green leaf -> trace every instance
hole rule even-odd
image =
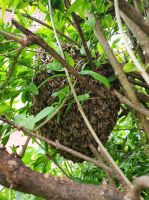
[[[74,63],[75,64],[73,59],[66,51],[65,54],[66,59],[71,66],[74,67]]]
[[[48,64],[47,67],[48,71],[50,68],[50,70],[55,71],[64,71],[64,68],[61,67],[61,64],[54,60],[53,62]],[[49,75],[50,75],[50,74],[49,73]]]
[[[127,73],[132,72],[138,72],[138,71],[134,64],[132,63],[128,63],[124,65],[123,70],[123,71]]]
[[[70,14],[76,10],[78,10],[79,7],[82,7],[82,5],[84,2],[84,0],[76,0],[69,8],[67,12],[69,13],[67,14]]]
[[[41,111],[35,116],[35,122],[37,122],[44,118],[53,112],[55,109],[53,106],[49,106],[51,107],[47,107],[45,108]]]
[[[89,97],[90,97],[88,93],[81,95],[78,96],[78,100],[80,101],[84,101],[89,99]]]
[[[69,91],[69,87],[67,86],[62,89],[52,94],[52,96],[54,96],[58,97],[60,102],[65,98]]]
[[[15,123],[20,125],[22,121],[26,120],[26,115],[24,114],[20,114],[16,116],[15,115],[14,121]]]
[[[0,0],[0,4],[2,8],[2,20],[4,20],[4,16],[6,8],[6,5],[4,0]]]
[[[105,22],[107,26],[107,28],[111,29],[109,28],[111,28],[112,20],[112,16],[110,15],[106,15],[105,18]]]
[[[110,86],[108,79],[98,73],[95,72],[90,70],[84,70],[79,73],[82,75],[89,75],[93,77],[93,78],[97,80],[103,84],[104,84],[104,86],[108,88],[109,90]]]
[[[96,21],[95,23],[95,18],[93,17],[89,19],[84,23],[93,28],[94,28]]]
[[[44,12],[42,13],[47,13],[47,11],[46,6],[45,6],[41,3],[39,2],[38,4],[40,11]]]
[[[0,106],[0,115],[4,114],[5,113],[9,110],[10,110],[11,107],[8,105],[4,103],[1,103]]]
[[[98,43],[97,46],[97,48],[100,54],[103,54],[104,52],[104,50],[102,46]]]
[[[28,117],[25,116],[25,114],[20,114],[16,116],[15,116],[14,120],[15,124],[17,124],[31,130],[33,130],[35,123],[35,119],[33,115],[32,115]]]
[[[111,48],[116,48],[118,44],[118,43],[120,40],[120,38],[115,39],[112,43],[112,44]]]
[[[31,84],[30,82],[29,88],[30,92],[34,95],[38,95],[39,93],[37,86],[32,82]]]

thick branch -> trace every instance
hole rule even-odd
[[[120,10],[124,12],[126,16],[130,19],[139,27],[141,27],[139,28],[143,30],[142,31],[148,35],[149,35],[149,24],[145,22],[145,21],[142,15],[139,14],[133,6],[129,4],[126,0],[119,0],[119,6]],[[114,0],[109,0],[112,2],[114,2]]]
[[[149,35],[148,35],[145,33],[144,32],[142,29],[143,28],[141,28],[135,24],[132,20],[127,17],[124,12],[121,12],[121,16],[131,31],[137,40],[138,43],[143,50],[144,52],[145,50],[144,58],[145,56],[145,63],[148,64],[149,60],[149,47],[148,49],[149,43],[149,37],[148,37]]]
[[[148,103],[149,101],[149,95],[147,94],[141,93],[136,90],[136,94],[139,100],[144,103]]]
[[[65,178],[53,177],[47,174],[44,174],[36,172],[32,170],[27,167],[21,162],[19,158],[12,154],[11,155],[6,151],[1,149],[0,152],[0,184],[6,187],[8,187],[25,193],[29,193],[38,196],[40,196],[46,199],[61,200],[71,200],[69,199],[78,200],[114,200],[112,199],[119,200],[124,200],[124,197],[122,193],[118,192],[115,188],[111,187],[98,188],[100,187],[93,185],[82,184],[76,183]]]
[[[128,77],[129,82],[135,85],[137,85],[143,87],[147,89],[149,89],[149,87],[146,83],[138,81],[134,79],[129,76]]]
[[[147,84],[149,87],[149,77],[147,73],[141,65],[133,52],[128,43],[124,33],[121,20],[119,12],[119,9],[118,0],[114,0],[115,3],[115,7],[116,17],[119,29],[120,32],[124,43],[128,53],[136,67]]]
[[[120,94],[120,93],[115,90],[113,91],[116,96],[119,100],[120,102],[125,104],[137,111],[147,117],[149,117],[149,111],[148,110],[143,108],[142,106],[137,104],[133,102],[133,103],[128,99],[124,96]]]
[[[134,187],[132,191],[132,197],[131,198],[135,200],[137,200],[139,196],[142,189],[146,189],[149,188],[149,176],[140,176],[142,177],[137,177],[135,180],[133,186],[134,184]]]

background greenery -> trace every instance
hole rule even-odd
[[[43,64],[39,58],[35,64],[34,59],[36,46],[35,45],[24,49],[19,58],[12,76],[7,86],[0,93],[0,114],[4,113],[11,119],[19,120],[19,123],[31,128],[32,129],[35,124],[32,116],[29,115],[29,111],[31,104],[31,95],[38,95],[38,88],[32,81],[34,75],[41,70],[46,69],[57,69],[59,64],[55,61],[51,64]],[[129,179],[133,181],[133,177],[149,174],[149,145],[145,145],[146,141],[145,135],[140,128],[134,118],[131,112],[126,112],[128,113],[118,119],[117,123],[106,144],[108,150],[113,158]],[[102,24],[106,36],[120,63],[124,63],[124,71],[128,73],[136,70],[130,61],[127,52],[122,44],[120,35],[118,33],[118,27],[114,16],[108,12],[112,5],[112,4],[105,0],[96,0],[97,8],[94,12],[100,16]],[[39,1],[27,0],[22,1],[18,0],[12,1],[10,0],[0,1],[2,9],[2,17],[0,23],[0,29],[18,35],[22,34],[10,24],[4,22],[4,14],[7,8],[11,8],[16,14],[15,16],[17,20],[28,28],[32,25],[32,21],[26,18],[22,17],[21,13],[32,15],[37,8],[45,14],[45,20],[50,26],[51,24],[46,0]],[[105,175],[103,171],[92,164],[87,162],[79,163],[74,163],[66,160],[58,154],[55,154],[56,149],[50,148],[49,152],[63,169],[71,179],[84,183],[89,183],[100,184]],[[79,36],[75,29],[70,23],[71,18],[70,14],[75,10],[85,21],[85,12],[90,6],[90,1],[82,0],[73,1],[75,2],[66,13],[64,6],[63,1],[53,0],[52,5],[54,12],[54,19],[57,29],[63,33],[67,34],[77,42],[81,42]],[[39,145],[36,149],[32,147],[28,147],[23,158],[24,163],[31,168],[37,171],[50,174],[56,176],[61,176],[65,174],[54,164],[52,160],[48,160],[43,149]],[[81,24],[84,35],[93,57],[96,57],[96,51],[98,50],[99,56],[95,63],[96,67],[107,62],[106,56],[101,46],[97,41],[93,33],[94,20],[88,20]],[[1,83],[6,79],[7,71],[11,65],[15,53],[8,53],[20,47],[14,42],[8,42],[4,37],[0,35],[0,54],[6,54],[4,55],[0,55],[0,77]],[[35,200],[42,199],[31,195],[25,194],[1,187],[0,195],[0,199],[5,200],[22,199]],[[56,42],[53,31],[42,26],[40,26],[36,33],[55,49],[57,50]],[[0,124],[0,134],[2,145],[6,144],[11,134],[11,130],[9,126]],[[53,106],[56,107],[63,99],[65,93],[61,92],[56,95],[58,95],[60,102],[55,102]],[[136,86],[137,90],[145,94],[149,93],[148,89],[142,87]],[[68,62],[73,66],[74,62],[68,53],[67,58]],[[145,200],[149,199],[149,191],[144,191]],[[127,108],[123,104],[121,107],[120,113]],[[83,56],[85,51],[81,45],[80,51]],[[66,42],[64,38],[60,36],[61,41]],[[17,148],[14,147],[11,149],[15,152]],[[47,116],[44,111],[43,115]]]

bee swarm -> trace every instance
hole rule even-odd
[[[66,146],[84,154],[92,157],[93,155],[88,145],[91,143],[97,148],[97,144],[87,127],[80,113],[74,100],[70,102],[73,98],[71,94],[63,107],[57,115],[50,121],[39,130],[38,134],[46,135],[49,139],[54,141],[57,140],[62,144]],[[84,111],[88,119],[92,126],[102,143],[106,142],[117,120],[117,114],[119,110],[120,105],[118,100],[110,93],[110,91],[97,81],[90,76],[85,76],[88,83],[93,83],[97,91],[99,91],[99,95],[98,95],[84,87],[76,80],[75,89],[78,95],[82,95],[89,92],[90,98],[81,103]],[[31,110],[32,114],[36,114],[46,107],[51,105],[57,99],[52,96],[53,93],[64,88],[69,85],[65,76],[60,76],[52,79],[48,79],[46,83],[42,85],[39,90],[39,95],[33,97],[32,103],[33,103]],[[38,86],[44,81],[51,75],[56,74],[56,72],[50,72],[50,75],[47,71],[43,71],[34,76],[34,83]],[[112,71],[108,64],[104,64],[103,67],[96,68],[91,70],[98,72],[104,76],[108,75]],[[60,152],[65,158],[74,161],[82,161],[72,155],[65,152]],[[73,56],[74,61],[84,59],[77,51],[77,53],[73,52],[72,58]],[[65,48],[69,53],[69,49],[65,47]]]

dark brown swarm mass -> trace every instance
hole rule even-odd
[[[57,140],[62,144],[66,146],[84,154],[88,156],[93,156],[93,155],[89,147],[90,142],[97,147],[97,144],[94,139],[87,127],[81,115],[78,110],[76,103],[74,101],[71,105],[68,110],[68,105],[73,97],[70,95],[66,103],[60,111],[58,115],[56,116],[43,127],[40,129],[39,133],[46,135],[50,139],[54,141]],[[78,96],[89,92],[90,98],[82,103],[82,106],[85,113],[94,129],[100,140],[104,143],[106,142],[117,120],[117,114],[119,110],[119,103],[117,99],[112,95],[108,89],[107,89],[96,80],[88,76],[85,76],[88,82],[93,84],[98,92],[99,90],[99,95],[95,94],[87,89],[86,87],[82,87],[78,81],[76,82],[75,87]],[[52,94],[68,85],[66,77],[57,77],[53,79],[49,79],[39,90],[39,95],[34,97],[33,100],[32,113],[36,114],[44,108],[51,105],[54,101],[58,100],[53,98]],[[38,86],[53,73],[41,72],[34,77],[34,83]],[[60,152],[65,158],[70,159],[74,161],[80,161],[80,160],[65,152]],[[93,70],[101,74],[106,75],[107,71],[103,68],[96,68]],[[106,67],[106,65],[103,66]]]

